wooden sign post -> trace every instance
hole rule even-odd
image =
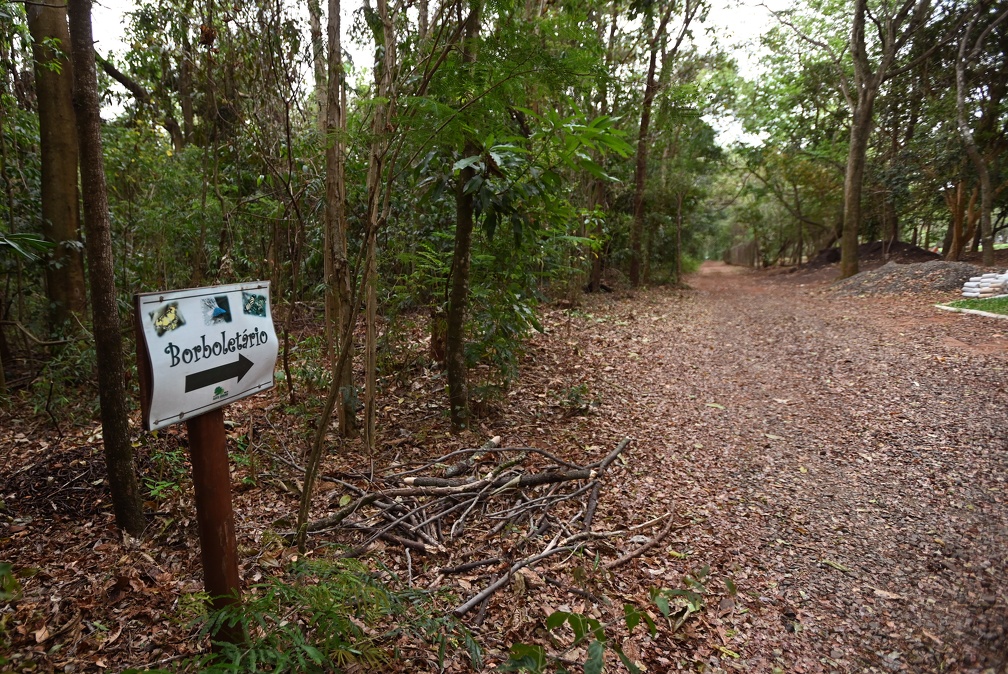
[[[223,406],[272,387],[278,343],[270,312],[268,282],[135,295],[134,301],[140,387],[144,429],[153,430],[186,420],[190,451],[205,589],[215,610],[241,603],[241,594]],[[212,636],[214,642],[242,643],[246,638],[241,625],[221,624]]]

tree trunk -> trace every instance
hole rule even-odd
[[[976,15],[970,22],[960,42],[956,67],[956,92],[958,129],[967,153],[979,177],[980,189],[980,220],[979,237],[983,243],[983,265],[994,266],[994,242],[992,224],[993,195],[989,165],[980,152],[968,119],[966,104],[967,85],[966,80],[966,70],[968,63],[976,58],[987,31],[982,32],[974,48],[968,52],[967,47],[972,31],[982,14],[983,9],[978,9]],[[992,25],[1004,20],[1007,12],[1002,12]]]
[[[356,396],[352,377],[353,347],[338,372],[334,370],[344,340],[353,340],[353,327],[350,323],[352,294],[349,263],[347,257],[347,227],[345,197],[345,136],[346,122],[342,91],[344,80],[340,34],[340,0],[328,0],[328,40],[329,46],[327,95],[325,125],[326,143],[326,202],[324,235],[326,291],[326,322],[327,348],[333,377],[339,381],[340,395],[336,406],[339,434],[344,437],[357,435]]]
[[[604,226],[605,220],[601,217],[596,219],[595,230],[593,234],[595,238],[595,246],[590,252],[591,268],[589,286],[589,291],[593,293],[599,292],[602,286],[603,258],[606,250],[601,246],[605,236]],[[615,59],[616,32],[618,21],[619,9],[618,0],[612,0],[610,7],[607,44],[605,56],[605,64],[606,72],[610,72]],[[591,202],[592,207],[607,211],[607,185],[605,179],[600,177],[594,177]],[[598,113],[604,115],[609,113],[609,95],[608,80],[603,77],[598,94]]]
[[[681,249],[682,217],[683,193],[679,191],[676,195],[677,204],[676,223],[676,285],[682,285],[682,253]]]
[[[456,226],[446,322],[446,365],[449,394],[450,417],[453,430],[458,431],[468,428],[469,412],[467,369],[465,355],[465,321],[468,299],[472,236],[474,225],[474,210],[473,195],[465,193],[465,187],[475,174],[475,170],[470,166],[460,170],[456,186]],[[464,28],[463,59],[466,63],[474,63],[476,58],[476,42],[479,32],[481,11],[480,0],[474,0]],[[480,148],[471,140],[466,140],[462,156],[467,157],[479,154]]]
[[[590,292],[595,293],[599,292],[602,284],[603,256],[605,251],[600,247],[605,237],[603,216],[596,218],[594,236],[597,248],[591,249],[591,267],[589,287]],[[592,205],[596,208],[605,208],[606,185],[602,179],[595,179],[593,187]]]
[[[28,3],[26,7],[29,28],[32,36],[40,130],[42,231],[45,239],[54,243],[55,247],[45,266],[46,285],[49,302],[49,322],[51,330],[59,328],[74,314],[82,315],[86,307],[84,268],[79,236],[78,149],[72,98],[73,78],[66,7],[62,5]]]
[[[906,0],[883,7],[880,17],[870,14],[867,0],[855,0],[849,45],[854,77],[852,88],[845,73],[840,71],[840,82],[852,114],[849,151],[844,184],[844,202],[843,229],[841,240],[841,279],[858,273],[858,236],[861,224],[861,203],[868,142],[872,131],[874,104],[882,85],[890,75],[890,69],[895,60],[919,28],[927,24],[932,0]],[[865,33],[866,19],[870,16],[874,26],[878,28],[879,43],[873,46],[879,54],[873,71]]]
[[[308,7],[315,91],[315,100],[320,128],[325,128],[327,98],[325,46],[322,37],[321,21],[322,15],[320,0],[308,0]]]
[[[369,163],[367,178],[367,229],[366,262],[367,266],[366,303],[365,412],[364,437],[367,446],[372,455],[376,447],[377,357],[377,233],[384,218],[382,210],[382,181],[388,144],[388,130],[391,125],[391,116],[393,101],[393,80],[397,57],[394,27],[387,0],[377,0],[377,15],[372,23],[375,42],[375,81],[377,97],[372,112],[372,137],[370,142]],[[365,13],[373,12],[367,1],[364,6]]]
[[[193,142],[195,134],[195,122],[193,100],[193,68],[194,56],[187,29],[183,32],[182,47],[179,68],[179,101],[183,119],[182,136],[183,146]]]
[[[640,285],[643,259],[642,240],[644,225],[644,193],[646,182],[650,119],[654,100],[658,90],[657,61],[658,52],[666,42],[666,29],[676,3],[667,3],[657,27],[649,41],[649,64],[642,107],[635,166],[634,212],[630,235],[631,256],[630,261],[630,283],[635,287]],[[683,16],[681,29],[674,45],[667,52],[662,48],[663,65],[675,58],[692,21],[701,4],[686,0],[683,6]]]
[[[950,212],[951,219],[948,232],[946,236],[946,244],[943,248],[943,254],[947,260],[959,260],[966,245],[974,235],[980,215],[976,207],[976,203],[980,192],[976,187],[971,191],[968,198],[964,180],[959,180],[953,190],[946,190],[943,195]]]
[[[472,235],[474,226],[474,214],[473,195],[465,193],[465,185],[476,175],[472,166],[461,169],[456,186],[456,227],[446,326],[446,365],[449,393],[450,416],[453,429],[457,431],[467,428],[469,417],[467,371],[465,356],[465,318],[468,298]],[[479,148],[470,141],[465,144],[464,156],[471,156],[479,152]]]
[[[865,168],[867,147],[871,133],[873,110],[875,97],[874,92],[865,92],[864,96],[859,100],[853,115],[850,134],[850,144],[844,184],[844,203],[843,230],[841,238],[841,278],[846,278],[858,273],[858,239],[861,221],[861,202]]]
[[[630,234],[630,262],[629,273],[631,285],[636,288],[641,284],[643,262],[644,198],[647,170],[647,159],[649,147],[649,132],[651,112],[657,89],[656,66],[660,37],[664,32],[668,17],[666,15],[651,41],[648,71],[642,105],[635,165],[633,209],[633,218]]]
[[[419,0],[418,15],[418,35],[420,42],[426,39],[429,28],[429,0]]]
[[[141,535],[146,525],[129,436],[121,330],[117,305],[108,203],[100,128],[101,124],[91,18],[91,0],[69,0],[69,11],[74,77],[73,102],[79,139],[81,184],[84,196],[84,219],[98,371],[98,379],[104,451],[113,506],[117,525],[134,535]]]

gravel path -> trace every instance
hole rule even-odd
[[[641,560],[642,571],[674,583],[673,577],[702,563],[738,587],[738,595],[712,608],[711,631],[721,643],[693,645],[691,667],[702,661],[712,670],[742,668],[752,671],[1005,671],[1008,664],[1008,446],[1008,324],[979,317],[938,314],[930,297],[848,297],[817,284],[712,266],[691,280],[690,292],[655,291],[611,307],[623,320],[605,321],[594,338],[608,347],[614,393],[625,401],[642,462],[635,478],[654,489],[648,500],[671,502],[693,525],[679,533],[678,550],[687,561]]]

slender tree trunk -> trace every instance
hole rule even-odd
[[[182,114],[183,123],[182,130],[182,141],[184,145],[194,142],[195,132],[195,119],[193,101],[193,75],[194,55],[187,28],[183,33],[182,44],[179,67],[179,102]]]
[[[446,367],[448,379],[451,426],[456,430],[467,429],[469,416],[467,369],[465,355],[465,319],[468,299],[472,236],[474,225],[473,195],[464,193],[465,186],[475,174],[473,167],[466,167],[460,171],[456,187],[456,227],[446,326]],[[466,142],[464,156],[471,156],[480,150],[471,142]]]
[[[308,7],[315,92],[315,100],[320,129],[325,127],[327,98],[327,80],[325,50],[325,45],[323,41],[321,24],[322,13],[320,0],[308,0]]]
[[[675,285],[682,285],[682,192],[675,193]]]
[[[871,133],[874,98],[874,93],[866,93],[865,99],[859,101],[854,113],[851,125],[849,150],[844,183],[844,204],[843,229],[841,239],[841,278],[846,278],[858,273],[858,241],[861,219],[861,204],[867,148]]]
[[[418,36],[420,41],[424,41],[426,39],[429,28],[429,0],[418,0]]]
[[[849,151],[844,184],[844,209],[841,242],[841,277],[845,278],[858,273],[858,236],[861,224],[861,206],[867,147],[872,130],[874,105],[881,87],[890,75],[890,69],[898,54],[903,50],[919,28],[927,23],[931,7],[931,0],[904,0],[881,7],[881,16],[870,15],[867,0],[855,0],[849,45],[854,75],[852,88],[844,72],[840,72],[840,82],[852,113]],[[868,16],[878,31],[879,43],[875,45],[878,55],[874,70],[869,54],[865,31]]]
[[[966,245],[974,235],[980,215],[976,207],[976,203],[979,196],[979,190],[975,187],[968,196],[964,180],[959,180],[953,189],[945,191],[944,198],[949,209],[951,218],[948,232],[946,236],[946,244],[943,248],[943,254],[947,260],[959,260]]]
[[[54,243],[55,247],[45,267],[46,285],[49,302],[49,324],[52,329],[60,328],[73,314],[82,315],[86,307],[84,268],[79,236],[78,147],[72,98],[73,70],[70,58],[70,39],[65,5],[28,3],[26,7],[29,28],[32,36],[40,130],[42,231],[46,240]]]
[[[635,287],[640,286],[643,261],[642,241],[644,228],[644,193],[647,175],[647,157],[649,146],[650,118],[654,100],[658,89],[657,56],[661,49],[664,63],[670,63],[675,58],[692,21],[701,5],[691,0],[686,0],[683,6],[682,26],[674,44],[667,52],[662,48],[666,43],[666,29],[672,13],[677,5],[671,2],[666,5],[657,27],[649,41],[649,64],[642,107],[635,166],[634,211],[630,234],[631,257],[630,262],[630,283]]]
[[[596,248],[591,249],[591,271],[589,287],[590,292],[597,293],[601,289],[602,279],[604,249],[600,247],[605,238],[604,225],[604,219],[600,217],[596,219],[594,235]],[[593,189],[592,206],[605,210],[605,197],[606,187],[604,181],[600,179],[595,179]]]
[[[91,0],[69,0],[69,13],[74,69],[73,101],[79,138],[81,184],[84,196],[84,216],[97,363],[104,450],[112,501],[117,524],[135,536],[141,534],[146,526],[129,435],[121,329],[116,298],[109,213],[100,129],[101,124],[91,17]]]
[[[376,445],[377,370],[377,234],[384,216],[382,209],[382,181],[388,145],[388,131],[390,127],[393,102],[393,80],[397,59],[394,26],[387,0],[377,0],[377,15],[374,19],[376,99],[372,113],[372,133],[367,180],[368,216],[366,259],[367,268],[366,301],[365,415],[364,434],[366,444],[373,455]],[[370,3],[365,3],[365,12],[371,13]]]
[[[326,143],[326,202],[324,235],[326,290],[326,321],[327,347],[334,378],[339,381],[340,395],[336,405],[339,434],[345,437],[357,435],[356,398],[352,376],[353,352],[353,327],[350,323],[351,311],[351,284],[349,263],[347,257],[347,229],[345,197],[345,137],[346,123],[342,89],[344,82],[340,33],[340,0],[328,0],[328,40],[329,46],[327,95],[325,125]],[[339,370],[335,370],[344,340],[351,340],[350,353]]]
[[[647,77],[642,105],[635,165],[633,209],[633,218],[630,234],[630,262],[629,275],[632,286],[637,287],[641,284],[643,260],[644,199],[647,171],[647,161],[650,142],[649,134],[651,111],[657,90],[656,68],[660,37],[664,33],[667,15],[656,32],[651,42]]]
[[[983,264],[989,266],[994,265],[994,242],[992,224],[993,197],[990,170],[987,162],[981,154],[968,119],[966,107],[967,84],[966,79],[966,71],[968,64],[976,58],[987,31],[983,32],[972,50],[967,49],[972,30],[984,11],[982,6],[969,23],[960,43],[956,63],[956,92],[958,129],[967,153],[979,177],[980,189],[980,227],[979,232],[983,245]],[[1008,13],[1008,9],[992,22],[992,26],[1004,20]]]
[[[601,289],[602,279],[604,249],[600,247],[605,237],[604,218],[597,218],[594,233],[596,248],[590,251],[591,267],[589,288],[590,292],[597,293]],[[616,31],[618,22],[619,0],[612,0],[610,7],[607,46],[605,59],[606,73],[610,72],[615,58],[615,45]],[[595,177],[593,181],[593,188],[591,201],[593,208],[600,208],[607,213],[607,184],[603,178]],[[598,102],[599,114],[609,114],[609,90],[607,82],[604,78],[599,91]]]
[[[452,428],[457,431],[467,428],[469,421],[469,408],[467,370],[465,355],[465,321],[468,300],[472,237],[474,225],[474,212],[473,195],[465,193],[465,187],[475,174],[475,170],[470,166],[460,170],[456,186],[456,226],[446,322],[446,366],[448,382],[450,414]],[[476,58],[476,42],[479,32],[482,0],[473,0],[464,30],[463,58],[466,63],[473,64]],[[472,140],[466,140],[462,156],[467,157],[479,154],[480,149]]]

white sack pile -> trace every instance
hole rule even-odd
[[[1002,274],[992,273],[983,274],[982,276],[972,277],[965,283],[962,289],[962,296],[969,298],[989,298],[1008,293],[1008,271]]]

